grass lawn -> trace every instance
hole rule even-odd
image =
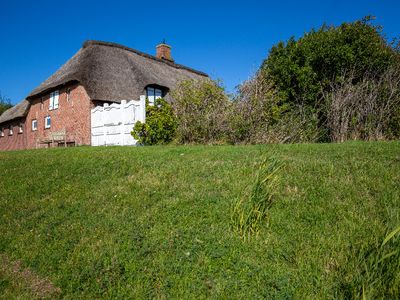
[[[9,270],[11,262],[19,262],[21,267],[52,283],[60,291],[51,297],[80,298],[249,298],[348,298],[357,275],[356,250],[382,240],[388,232],[400,224],[400,142],[353,143],[246,146],[193,146],[78,148],[0,152],[0,263],[0,293],[5,298],[35,296],[27,279]],[[259,164],[263,157],[274,153],[283,163],[275,202],[257,237],[244,241],[230,227],[233,202],[249,193]]]

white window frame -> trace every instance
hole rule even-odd
[[[4,128],[1,127],[0,130],[0,137],[4,137]]]
[[[33,119],[31,125],[32,123],[32,131],[37,131],[38,129],[38,120],[37,119]]]
[[[49,110],[59,109],[59,91],[57,90],[55,91],[50,93],[49,106]]]
[[[21,134],[23,133],[23,123],[19,123],[19,126],[18,133]]]
[[[50,129],[51,127],[51,118],[50,116],[46,116],[45,118],[45,122],[44,127],[46,129]],[[49,123],[47,122],[50,121]]]
[[[9,134],[7,135],[12,136],[13,134],[13,127],[11,124],[9,127]]]

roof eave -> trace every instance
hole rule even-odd
[[[49,86],[42,90],[40,90],[37,92],[33,92],[28,96],[26,98],[28,101],[39,96],[46,94],[51,91],[54,90],[61,88],[62,88],[68,85],[73,84],[79,83],[79,81],[75,79],[71,80],[67,80],[66,82],[62,82]]]

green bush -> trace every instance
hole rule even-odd
[[[400,55],[399,48],[384,38],[381,27],[373,25],[369,16],[362,20],[337,26],[323,26],[317,30],[313,30],[297,40],[293,38],[286,43],[282,42],[273,47],[257,73],[239,86],[237,95],[232,99],[227,96],[219,83],[211,80],[195,81],[191,80],[181,82],[172,93],[174,111],[177,117],[177,143],[186,143],[213,144],[217,143],[248,144],[313,142],[339,142],[356,139],[367,140],[396,139],[400,134],[400,84]]]
[[[231,128],[230,135],[232,143],[248,143],[252,144],[281,143],[307,142],[319,140],[320,132],[318,125],[318,119],[316,113],[312,110],[306,107],[299,105],[290,105],[282,101],[282,98],[270,79],[264,77],[260,71],[251,78],[239,86],[239,92],[234,101],[232,113],[230,119],[230,124]]]
[[[330,132],[326,130],[327,106],[322,96],[331,91],[332,85],[342,82],[348,73],[352,73],[352,83],[356,84],[364,80],[367,74],[373,73],[373,76],[379,78],[390,68],[396,65],[400,59],[399,50],[385,39],[381,27],[371,24],[371,17],[367,17],[362,20],[350,23],[344,23],[337,27],[333,26],[323,26],[317,30],[312,30],[297,40],[291,37],[286,43],[281,42],[274,46],[263,63],[259,71],[262,76],[272,81],[279,94],[281,105],[292,108],[299,105],[313,111],[318,115],[318,124],[324,134],[320,139],[324,141],[329,140]]]
[[[231,102],[218,82],[207,79],[200,81],[188,80],[180,82],[176,88],[172,91],[173,103],[173,107],[178,120],[177,133],[177,142],[182,143],[199,143],[210,144],[227,142],[230,128],[229,125],[229,114],[232,104]]]
[[[139,144],[148,145],[165,144],[169,143],[174,139],[176,130],[176,119],[172,109],[171,105],[163,99],[156,99],[154,106],[150,105],[147,98],[146,103],[146,123],[141,123],[140,121],[136,122],[132,132],[131,133],[134,138],[137,139]]]
[[[323,25],[319,30],[312,30],[296,41],[293,37],[286,43],[281,42],[272,48],[268,57],[263,63],[262,68],[265,75],[272,78],[284,98],[291,102],[304,103],[315,105],[323,91],[329,90],[332,82],[340,79],[344,72],[355,69],[355,81],[362,78],[366,72],[371,71],[382,73],[395,62],[399,60],[399,52],[383,38],[382,27],[371,25],[371,17],[367,17],[362,20],[351,23],[344,23],[337,27]]]

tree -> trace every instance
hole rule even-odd
[[[326,105],[322,96],[331,91],[332,86],[345,80],[342,74],[353,73],[352,83],[356,84],[364,79],[366,74],[374,73],[374,77],[383,76],[388,69],[397,65],[400,60],[399,47],[393,43],[388,43],[382,33],[382,28],[371,23],[372,17],[367,17],[362,20],[350,23],[344,23],[338,27],[323,25],[319,30],[312,30],[299,39],[291,38],[286,43],[280,42],[272,48],[268,56],[264,61],[259,71],[264,77],[272,81],[279,94],[282,104],[291,107],[298,105],[310,109],[318,114],[319,128],[323,128],[327,118]],[[324,135],[325,139],[330,136],[328,131]]]
[[[7,98],[1,94],[1,91],[0,93],[0,115],[1,115],[7,110],[12,107],[10,100],[10,99]]]

